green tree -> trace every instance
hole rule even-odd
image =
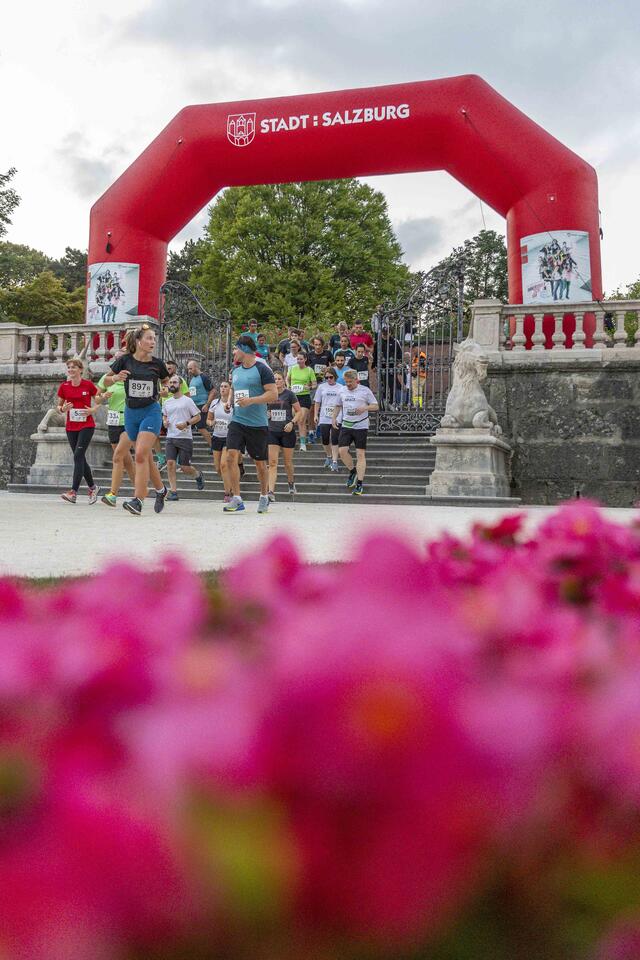
[[[14,188],[8,186],[16,172],[16,168],[11,167],[5,174],[0,173],[0,237],[4,236],[7,232],[7,228],[11,223],[11,217],[14,211],[20,203],[20,198]]]
[[[48,256],[40,251],[25,245],[2,241],[0,245],[0,288],[21,286],[32,281],[37,275],[47,269],[51,269],[53,262]]]
[[[66,246],[64,255],[61,259],[50,262],[50,268],[56,277],[62,280],[66,290],[70,292],[80,288],[85,289],[87,277],[87,251]]]
[[[187,240],[180,251],[171,251],[168,258],[167,269],[167,280],[179,281],[189,283],[193,274],[202,267],[203,259],[207,249],[206,242],[202,239],[196,240]]]
[[[619,287],[606,296],[606,300],[640,300],[640,277],[635,281],[626,285],[623,289]],[[624,324],[628,339],[633,341],[639,325],[638,319],[634,311],[630,311],[625,314],[625,320]],[[605,314],[605,329],[611,334],[615,329],[615,322],[613,314]]]
[[[66,290],[61,280],[47,269],[29,282],[22,285],[0,290],[0,311],[7,320],[35,326],[44,325],[82,323],[84,314],[84,296],[81,288],[71,294]]]
[[[205,254],[202,266],[195,269],[193,278],[211,291],[220,306],[229,309],[237,325],[253,316],[263,325],[275,322],[295,323],[313,329],[323,329],[343,319],[348,322],[369,317],[378,303],[398,290],[409,274],[401,259],[402,251],[391,226],[384,195],[354,179],[232,188],[223,193],[210,210]]]

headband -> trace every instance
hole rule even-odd
[[[254,347],[238,342],[234,346],[239,349],[244,353],[250,355],[254,355],[255,351]]]

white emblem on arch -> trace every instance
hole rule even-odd
[[[227,120],[227,139],[234,145],[240,147],[248,146],[254,140],[256,129],[256,113],[242,113],[244,114],[228,115]]]

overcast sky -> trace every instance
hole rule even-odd
[[[15,185],[22,199],[7,238],[60,256],[66,245],[87,248],[90,205],[185,104],[284,95],[478,73],[517,106],[597,168],[604,231],[603,268],[606,291],[640,277],[640,3],[636,0],[553,0],[304,0],[112,0],[102,7],[77,0],[22,0],[5,5],[0,36],[0,171],[18,167]],[[372,178],[367,181],[385,193],[394,225],[411,267],[427,267],[484,226],[504,230],[504,221],[443,172]],[[171,245],[201,233],[205,210]]]

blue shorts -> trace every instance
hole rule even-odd
[[[162,414],[160,404],[155,401],[144,407],[132,409],[128,406],[125,407],[124,418],[124,425],[126,433],[131,441],[137,440],[139,432],[149,432],[158,436],[162,427]]]

